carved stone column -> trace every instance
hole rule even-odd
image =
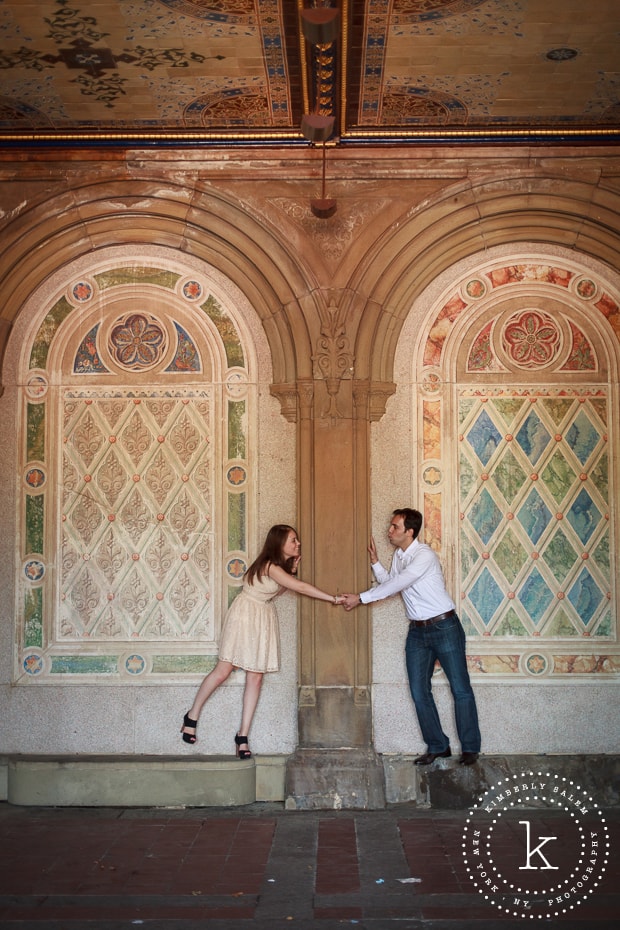
[[[282,400],[284,414],[298,423],[298,447],[299,529],[302,542],[301,576],[330,591],[357,591],[368,586],[370,580],[366,548],[369,537],[369,433],[371,419],[380,416],[393,385],[354,381],[354,360],[337,307],[331,304],[325,313],[313,358],[313,380],[272,387],[272,392]],[[299,750],[288,766],[288,802],[291,807],[382,806],[383,780],[372,746],[370,616],[366,606],[350,612],[316,600],[300,599],[299,658]]]

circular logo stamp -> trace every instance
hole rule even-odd
[[[527,772],[502,779],[489,789],[469,813],[464,830],[462,847],[467,871],[478,892],[490,903],[511,916],[533,919],[548,919],[569,913],[596,891],[609,859],[609,833],[603,812],[587,792],[568,779],[545,772]]]

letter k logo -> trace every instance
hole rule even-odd
[[[542,847],[551,840],[557,840],[556,836],[540,837],[537,838],[542,841],[533,849],[531,849],[530,836],[530,822],[526,820],[518,823],[526,825],[526,836],[527,854],[526,865],[518,867],[520,870],[529,869],[558,869],[559,867],[550,864],[541,851]],[[541,866],[531,865],[531,859],[536,853],[545,864]]]

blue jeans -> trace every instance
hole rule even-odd
[[[456,614],[426,627],[410,626],[406,642],[406,663],[410,689],[422,734],[430,753],[441,753],[449,747],[449,739],[443,731],[432,693],[431,681],[436,660],[440,662],[448,680],[454,701],[456,725],[462,752],[479,752],[481,743],[476,704],[467,668],[465,646],[465,634],[459,619]]]

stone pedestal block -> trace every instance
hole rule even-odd
[[[292,810],[339,809],[373,810],[383,809],[385,805],[383,766],[378,756],[371,749],[325,750],[300,749],[288,761],[286,778],[285,807]]]
[[[334,749],[357,748],[362,749],[369,746],[372,729],[371,709],[366,690],[347,687],[324,687],[326,688],[306,689],[312,693],[312,701],[306,700],[303,688],[298,713],[299,735],[299,745],[306,749]]]

